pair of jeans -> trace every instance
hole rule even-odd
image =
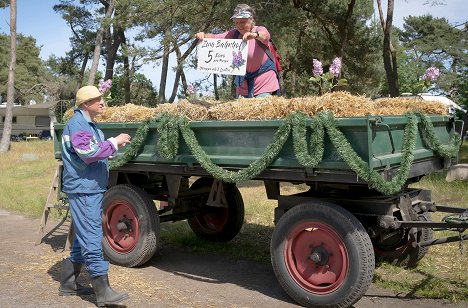
[[[80,193],[68,193],[68,198],[74,227],[75,237],[72,246],[70,260],[74,263],[80,263],[85,265],[89,274],[92,278],[107,274],[109,267],[108,262],[104,260],[103,256],[102,245],[103,234],[102,227],[102,209],[103,193],[94,193],[90,194]]]

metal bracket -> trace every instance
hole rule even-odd
[[[273,181],[265,180],[264,183],[265,188],[267,196],[268,199],[273,200],[277,200],[279,195],[280,195],[280,185],[278,181]]]
[[[210,192],[208,199],[206,204],[209,206],[218,207],[228,208],[228,204],[225,195],[223,182],[216,179],[214,179]]]
[[[180,186],[182,176],[178,175],[165,175],[169,193],[168,200],[169,206],[174,206],[176,198],[178,197]]]

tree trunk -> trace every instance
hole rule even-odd
[[[182,69],[180,77],[182,84],[183,91],[186,95],[187,94],[186,91],[187,91],[188,85],[184,71]]]
[[[107,42],[107,54],[106,69],[105,73],[104,80],[112,79],[113,75],[117,52],[122,42],[121,40],[123,35],[124,35],[123,30],[119,27],[115,28],[112,35],[114,39],[111,39],[109,34],[109,38]]]
[[[177,94],[177,90],[179,86],[179,80],[183,71],[183,66],[184,60],[182,59],[182,55],[179,47],[176,43],[175,46],[175,50],[177,61],[177,67],[176,72],[175,79],[171,96],[168,101],[168,103],[173,103]],[[185,89],[184,87],[184,91],[185,93]]]
[[[175,50],[178,64],[175,77],[172,93],[170,98],[168,102],[170,103],[174,102],[175,98],[177,94],[177,90],[179,86],[179,81],[182,75],[184,77],[183,82],[183,90],[186,95],[187,84],[185,79],[185,75],[183,73],[183,64],[186,59],[195,48],[198,44],[198,40],[193,40],[191,45],[190,46],[185,52],[182,56],[180,53],[180,50],[179,46],[175,45]]]
[[[351,0],[348,5],[348,7],[345,21],[343,25],[342,33],[340,41],[340,49],[338,55],[341,59],[343,59],[347,45],[348,34],[351,27],[352,17],[356,1],[357,0]]]
[[[83,61],[80,70],[78,78],[78,89],[75,90],[77,90],[81,87],[83,80],[87,65],[89,57],[89,55],[90,54],[86,53],[83,56]]]
[[[216,100],[219,100],[219,94],[217,82],[217,76],[218,78],[217,74],[213,74],[213,79],[214,95]]]
[[[2,138],[0,144],[0,153],[4,153],[8,151],[10,147],[10,142],[12,126],[13,111],[14,99],[14,84],[15,80],[16,60],[16,42],[17,40],[16,29],[17,7],[16,0],[10,0],[10,37],[11,53],[9,69],[8,73],[7,94],[7,102],[5,119]]]
[[[109,3],[106,12],[104,20],[101,23],[100,29],[98,31],[96,38],[95,47],[93,56],[93,60],[88,80],[88,85],[93,85],[95,81],[95,77],[99,63],[100,54],[101,50],[102,40],[105,29],[105,24],[107,20],[111,18],[114,8],[114,2],[113,0],[109,0]]]
[[[165,31],[165,36],[163,41],[164,47],[163,52],[161,72],[161,76],[159,88],[159,95],[158,99],[159,103],[163,103],[166,101],[165,96],[165,91],[166,87],[168,70],[169,66],[169,56],[170,44],[171,40],[170,39],[170,35],[171,35],[169,30]]]
[[[131,98],[130,93],[130,68],[128,55],[124,55],[123,59],[124,71],[124,90],[125,104],[131,103],[130,102]]]
[[[388,0],[386,22],[384,19],[380,0],[377,1],[379,12],[380,19],[384,34],[383,45],[383,54],[384,66],[386,73],[387,80],[391,97],[396,97],[399,95],[398,82],[397,68],[396,55],[396,51],[391,42],[391,34],[392,24],[394,5],[394,0]]]

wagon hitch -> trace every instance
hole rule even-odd
[[[431,212],[440,212],[453,213],[442,218],[440,222],[426,221],[394,221],[398,228],[414,228],[418,229],[425,228],[430,228],[436,231],[449,230],[458,231],[459,235],[423,241],[416,244],[417,246],[422,247],[455,242],[459,242],[460,253],[464,253],[463,241],[468,239],[468,234],[463,234],[468,228],[468,211],[466,208],[462,208],[444,205],[437,205],[432,202],[421,202],[420,207],[426,209]]]
[[[462,245],[464,240],[467,240],[468,238],[468,234],[466,234],[462,235],[461,231],[459,236],[443,237],[445,238],[443,238],[425,241],[420,242],[418,245],[422,247],[440,244],[443,244],[453,242],[460,241],[460,245]]]

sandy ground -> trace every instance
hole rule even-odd
[[[269,264],[254,262],[248,260],[234,259],[222,255],[194,253],[188,249],[170,247],[165,244],[144,267],[130,269],[111,265],[109,276],[114,289],[128,292],[131,298],[125,302],[127,307],[293,307],[298,307],[280,287]],[[91,296],[78,297],[74,296],[64,297],[58,296],[60,262],[68,253],[63,250],[67,229],[63,226],[50,233],[41,245],[34,246],[40,220],[31,219],[0,210],[0,307],[95,307],[95,298]],[[397,295],[389,291],[371,286],[367,293],[354,307],[368,308],[373,307],[385,308],[406,307],[434,308],[439,307],[467,307],[466,303],[458,305],[451,305],[438,300],[406,298],[404,294]],[[85,274],[80,278],[82,283],[89,284],[89,277]],[[56,220],[47,224],[47,232],[56,226]]]

